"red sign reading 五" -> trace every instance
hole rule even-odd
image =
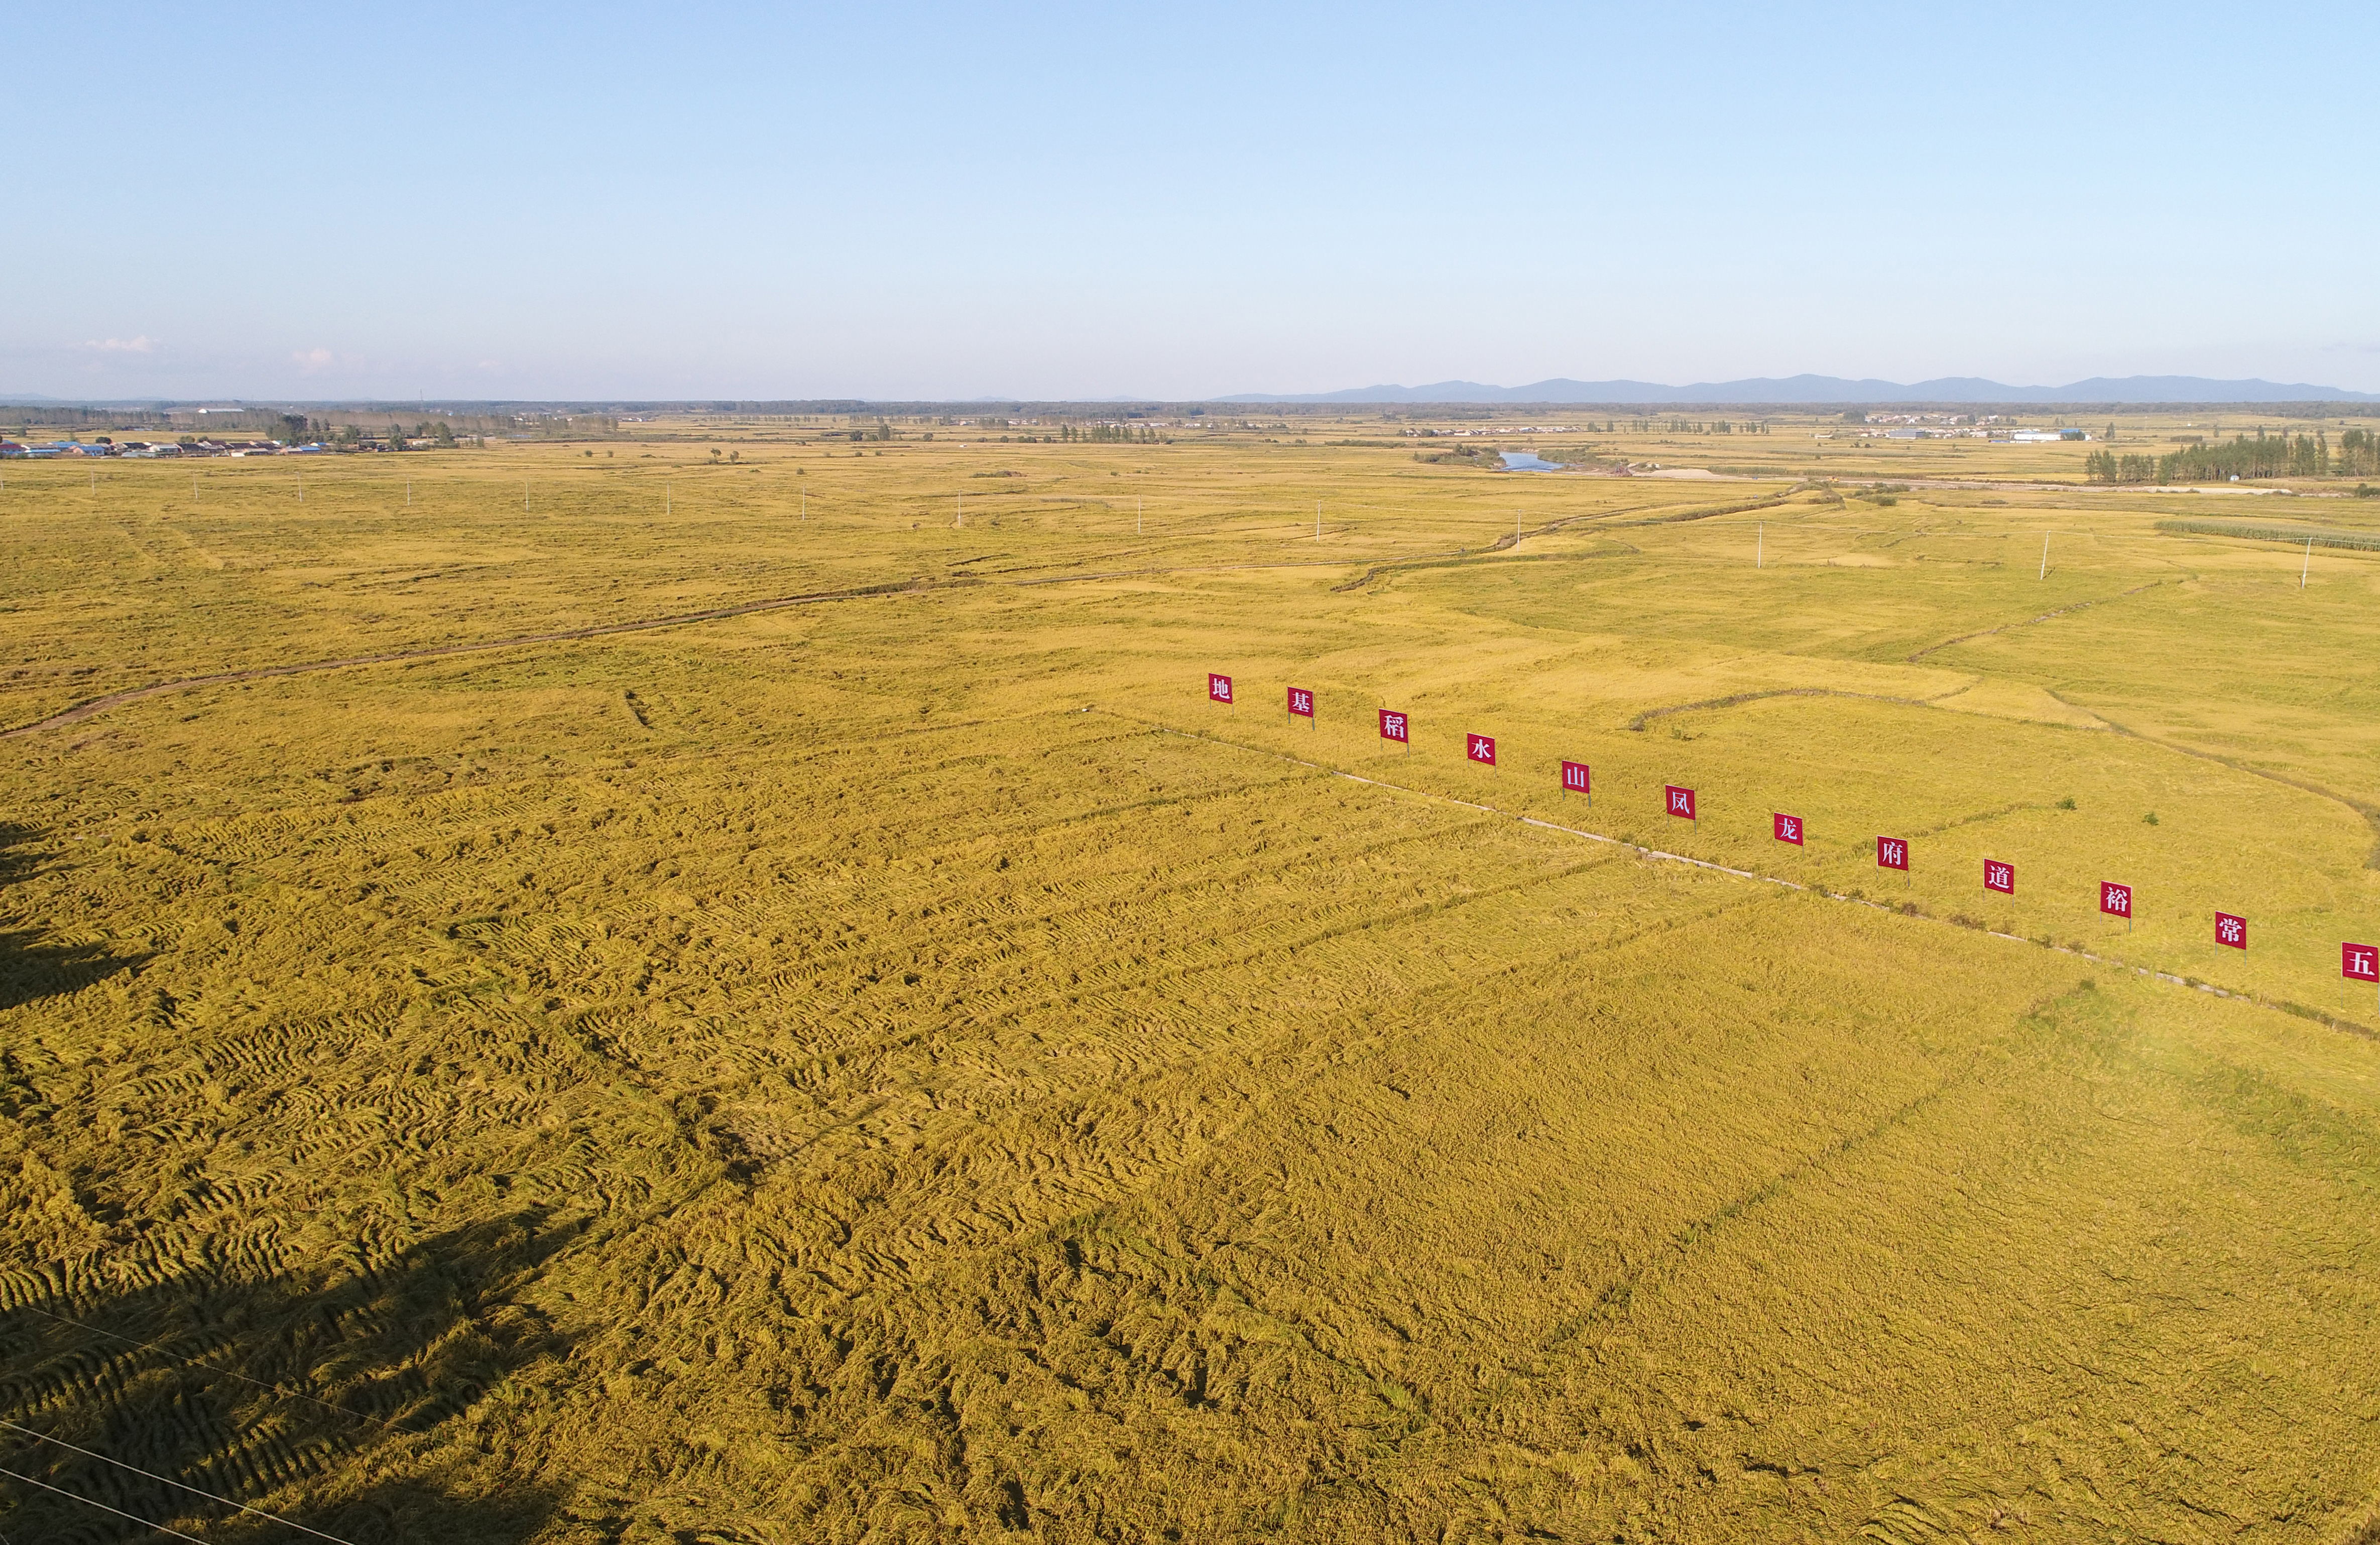
[[[1692,820],[1696,818],[1695,791],[1691,789],[1668,784],[1665,788],[1667,814]]]
[[[1986,889],[2008,895],[2013,895],[2014,889],[2013,865],[2010,863],[1986,859],[1984,863],[1984,885]]]
[[[2342,946],[2342,977],[2369,982],[2380,982],[2380,950],[2371,946],[2345,942]]]
[[[1313,696],[1310,690],[1292,687],[1287,690],[1287,709],[1289,713],[1312,718],[1315,713]]]
[[[1561,785],[1565,791],[1586,792],[1590,791],[1590,770],[1586,765],[1565,760],[1561,764]]]
[[[1909,866],[1908,847],[1904,839],[1878,837],[1876,840],[1876,863],[1879,867],[1906,871]]]
[[[2132,916],[2132,893],[2130,887],[2103,881],[2100,887],[2100,910],[2106,914],[2126,918],[2129,922]]]
[[[1379,733],[1381,738],[1394,742],[1409,743],[1408,720],[1404,713],[1383,709],[1378,711]]]
[[[1211,700],[1226,704],[1232,703],[1232,683],[1230,676],[1209,672],[1208,677],[1208,694]]]
[[[1466,755],[1470,760],[1493,766],[1496,762],[1496,742],[1492,738],[1476,734],[1469,734],[1466,739]]]
[[[1804,845],[1803,824],[1798,816],[1772,813],[1773,834],[1776,840],[1799,845]]]
[[[2220,945],[2244,950],[2247,947],[2247,924],[2245,919],[2235,915],[2217,912],[2216,916],[2216,941]]]

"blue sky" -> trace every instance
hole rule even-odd
[[[1185,396],[1468,379],[1512,385],[1554,376],[1682,381],[1807,371],[1903,380],[1967,373],[2023,384],[2145,372],[2260,377],[2380,390],[2380,181],[2371,159],[2370,62],[2380,55],[2380,6],[2309,5],[2275,16],[2213,6],[1106,6],[285,8],[40,7],[11,18],[12,83],[0,106],[14,166],[0,255],[0,392],[82,396],[776,397]]]

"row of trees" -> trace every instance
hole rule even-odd
[[[2346,429],[2335,452],[2325,431],[2310,436],[2266,435],[2261,428],[2252,439],[2241,434],[2228,443],[2190,446],[2161,455],[2095,452],[2085,458],[2085,476],[2091,481],[2104,484],[2242,480],[2287,477],[2367,476],[2380,471],[2380,439],[2368,429]]]

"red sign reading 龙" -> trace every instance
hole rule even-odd
[[[2132,893],[2130,887],[2103,881],[2100,887],[2100,910],[2106,914],[2123,917],[2129,921],[2132,916]]]
[[[1404,713],[1383,709],[1378,711],[1379,733],[1382,739],[1409,743],[1408,720]]]
[[[1229,704],[1232,703],[1232,683],[1230,676],[1210,672],[1208,677],[1209,700]]]
[[[1906,871],[1909,866],[1908,846],[1904,839],[1878,837],[1876,840],[1876,863],[1879,867]]]
[[[1803,824],[1799,816],[1772,813],[1773,834],[1776,840],[1799,845],[1804,845]]]
[[[2245,919],[2235,915],[2217,912],[2216,916],[2216,942],[2220,945],[2244,950],[2247,947],[2247,924]]]
[[[2344,942],[2342,946],[2342,977],[2369,982],[2380,982],[2380,950],[2372,946]]]
[[[1986,859],[1984,863],[1984,885],[1986,889],[2003,894],[2013,895],[2014,889],[2013,865],[2010,863]]]
[[[1469,734],[1466,738],[1466,756],[1471,760],[1494,766],[1496,761],[1496,743],[1493,738],[1476,734]]]
[[[1590,771],[1587,765],[1565,760],[1560,764],[1562,787],[1565,791],[1585,792],[1590,791]]]
[[[1689,788],[1667,785],[1665,789],[1667,813],[1672,815],[1689,819],[1696,819],[1695,791]]]
[[[1312,718],[1315,711],[1312,694],[1309,690],[1292,687],[1287,690],[1287,708],[1289,713]]]

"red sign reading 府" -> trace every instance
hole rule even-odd
[[[1876,839],[1876,863],[1878,866],[1904,871],[1909,867],[1908,845],[1903,839],[1880,837]]]
[[[1471,734],[1466,736],[1466,756],[1473,761],[1491,766],[1496,764],[1496,742],[1492,738],[1476,734]]]
[[[1674,785],[1665,785],[1667,814],[1689,819],[1696,819],[1695,791]]]
[[[2217,944],[2244,950],[2247,947],[2247,923],[2244,918],[2217,911],[2216,917]]]
[[[1799,816],[1772,813],[1773,834],[1776,840],[1798,845],[1804,845],[1803,824]]]
[[[1287,709],[1290,714],[1313,718],[1315,710],[1312,694],[1309,690],[1293,687],[1287,689]]]
[[[1986,859],[1984,863],[1984,885],[1986,889],[2012,896],[2014,889],[2013,865],[2010,863]]]
[[[1565,760],[1560,765],[1562,788],[1567,791],[1586,792],[1590,788],[1590,771],[1587,765]]]
[[[1378,711],[1379,732],[1382,739],[1409,743],[1408,720],[1404,713],[1382,709]]]
[[[1230,676],[1210,672],[1208,677],[1209,696],[1211,700],[1228,704],[1232,703],[1232,683]]]
[[[2100,887],[2100,911],[2109,915],[2125,917],[2129,921],[2132,915],[2132,894],[2130,887],[2103,881]]]

